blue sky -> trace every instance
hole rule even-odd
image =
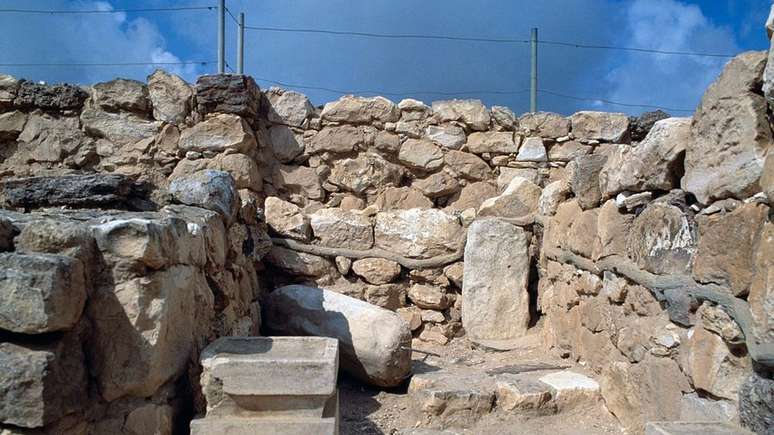
[[[414,33],[480,37],[528,39],[530,27],[539,27],[540,39],[588,44],[644,47],[662,50],[732,53],[769,48],[764,28],[771,0],[390,0],[226,0],[233,13],[245,12],[248,26],[305,27],[380,33]],[[405,91],[520,91],[529,88],[529,45],[430,40],[378,39],[251,31],[246,31],[246,73],[260,78],[294,84],[349,90],[370,90],[387,93],[394,102],[408,96],[428,102],[446,97]],[[216,12],[199,11],[85,15],[25,15],[0,13],[0,63],[66,63],[161,62],[215,60]],[[693,109],[709,83],[716,77],[727,59],[660,55],[540,45],[540,88],[563,94],[629,103]],[[0,72],[35,80],[93,83],[117,77],[144,79],[153,67],[0,67]],[[112,9],[216,4],[214,0],[0,0],[0,8],[53,9]],[[647,109],[612,105],[598,101],[578,101],[542,93],[539,97],[539,109],[568,114],[578,110],[622,111],[635,114]],[[489,105],[507,105],[518,113],[528,110],[528,92],[517,94],[460,94],[459,98],[479,98]],[[213,72],[215,64],[166,67],[192,82],[198,75]],[[298,88],[318,105],[340,97],[340,93]],[[227,61],[235,67],[236,26],[228,19]],[[271,84],[258,80],[266,88]]]

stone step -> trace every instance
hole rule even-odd
[[[753,435],[753,432],[727,422],[688,422],[674,421],[672,422],[650,422],[646,424],[645,431],[645,435]]]
[[[223,418],[210,418],[196,419],[191,422],[191,435],[210,435],[217,434],[240,435],[270,434],[275,435],[338,435],[338,426],[337,419],[333,417],[321,419],[309,418],[251,418],[225,417]]]

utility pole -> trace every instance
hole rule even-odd
[[[223,74],[225,70],[225,0],[218,0],[218,46],[217,51],[218,73]]]
[[[530,111],[533,113],[537,112],[537,98],[538,64],[537,58],[538,54],[538,28],[531,28],[531,66],[530,89]]]
[[[237,62],[237,74],[244,74],[244,32],[245,28],[244,19],[244,13],[239,14],[238,44],[237,51],[238,55]]]

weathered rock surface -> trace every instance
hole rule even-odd
[[[437,101],[432,103],[432,108],[436,118],[441,122],[447,122],[458,121],[464,123],[473,130],[485,130],[489,127],[490,121],[490,113],[480,100],[448,100],[446,101]]]
[[[25,109],[38,108],[48,111],[79,110],[89,95],[84,90],[77,86],[66,84],[51,85],[39,84],[24,80],[20,80],[15,92],[14,106]]]
[[[193,98],[193,89],[180,77],[160,69],[158,69],[148,76],[148,91],[150,100],[152,103],[154,119],[173,124],[181,124],[189,114],[192,108]]]
[[[153,137],[158,133],[161,127],[161,122],[147,119],[145,114],[141,114],[125,111],[109,111],[99,106],[90,100],[86,104],[84,109],[81,113],[80,118],[84,131],[93,136],[104,138],[117,145],[122,146],[133,144],[139,141]]]
[[[352,271],[370,283],[376,285],[386,284],[392,281],[399,276],[401,272],[401,268],[399,264],[393,261],[381,258],[365,258],[357,260],[352,263]]]
[[[657,110],[655,111],[647,112],[643,113],[639,116],[630,118],[631,132],[631,137],[632,141],[640,141],[645,138],[655,124],[657,122],[671,117],[669,114],[661,110]]]
[[[408,296],[417,307],[429,310],[443,310],[449,307],[450,302],[443,290],[437,287],[423,284],[415,284],[408,290]]]
[[[384,211],[410,209],[416,208],[425,209],[433,208],[433,203],[423,193],[416,189],[409,187],[388,187],[381,193],[377,197],[374,203],[379,210]]]
[[[314,113],[314,108],[309,100],[305,95],[292,91],[273,87],[265,94],[268,98],[269,104],[267,117],[269,121],[274,123],[297,127],[301,127],[306,120]]]
[[[336,272],[336,268],[329,259],[306,253],[298,252],[279,246],[273,246],[265,258],[268,263],[278,268],[291,275],[316,278],[325,276]]]
[[[464,178],[477,181],[488,179],[491,175],[491,169],[487,163],[474,154],[451,150],[444,155],[444,161],[447,167]]]
[[[183,204],[197,206],[220,213],[227,223],[231,222],[237,211],[239,204],[239,198],[234,180],[231,175],[223,171],[203,170],[188,176],[177,178],[170,183],[169,190],[176,200]]]
[[[762,72],[766,62],[766,54],[759,52],[747,52],[738,56],[728,63],[719,78],[708,88],[694,116],[691,130],[694,139],[686,149],[685,176],[682,181],[683,189],[694,194],[703,205],[717,199],[731,198],[744,199],[760,191],[759,180],[761,176],[766,153],[774,142],[766,115],[766,100],[756,93],[760,88]]]
[[[0,329],[17,333],[38,334],[71,329],[79,320],[86,301],[86,290],[83,264],[78,260],[58,255],[26,255],[10,254],[0,254]]]
[[[402,144],[397,158],[404,164],[412,168],[427,171],[438,169],[444,164],[444,156],[440,148],[429,141],[423,140],[410,139]]]
[[[415,180],[412,184],[412,187],[414,187],[421,191],[426,197],[433,199],[451,195],[459,191],[461,187],[456,178],[446,172],[438,172],[419,180]]]
[[[632,147],[619,146],[609,156],[599,175],[600,190],[605,199],[623,191],[641,192],[651,190],[657,190],[668,191],[675,187],[679,187],[679,178],[682,174],[681,163],[680,159],[686,147],[692,139],[690,131],[691,118],[670,118],[656,122],[644,140],[636,146]]]
[[[31,160],[41,162],[57,162],[81,148],[88,142],[86,135],[79,128],[79,118],[72,116],[59,116],[46,113],[34,112],[29,114],[23,130],[16,139],[25,148],[29,150]]]
[[[529,256],[528,251],[529,239],[526,232],[520,228],[498,219],[483,219],[475,221],[469,228],[465,250],[462,316],[463,326],[470,340],[482,343],[515,339],[525,335],[530,319],[527,285],[529,278]]]
[[[516,158],[517,161],[530,162],[544,162],[548,159],[546,150],[543,141],[540,137],[527,137],[522,144]]]
[[[265,307],[265,322],[271,330],[284,335],[308,335],[338,338],[343,368],[363,381],[378,386],[389,387],[398,385],[409,375],[411,367],[411,334],[405,321],[397,314],[362,301],[322,289],[300,286],[287,286],[276,290],[269,295]],[[379,334],[373,334],[378,326]]]
[[[534,219],[534,215],[537,210],[539,199],[541,195],[541,191],[540,187],[526,179],[519,177],[515,177],[509,184],[505,191],[499,196],[485,200],[479,209],[479,216],[492,216],[520,220],[520,223],[529,224]]]
[[[549,112],[538,112],[536,113],[526,113],[519,118],[519,126],[528,132],[546,138],[557,138],[567,136],[570,132],[570,119],[564,117],[558,114]]]
[[[750,288],[748,299],[753,320],[752,330],[753,334],[752,339],[759,343],[774,342],[774,307],[770,304],[774,296],[774,223],[768,222],[763,226],[755,253],[755,273]]]
[[[760,375],[753,371],[745,380],[740,387],[739,398],[739,417],[742,424],[757,433],[765,433],[774,427],[774,380]]]
[[[384,212],[380,212],[376,216],[374,231],[375,246],[411,258],[428,258],[454,252],[461,246],[464,231],[456,218],[442,211],[435,209],[410,209]]]
[[[282,236],[305,241],[310,239],[311,233],[311,229],[308,218],[299,207],[293,204],[276,197],[268,197],[265,202],[265,210],[266,222],[271,230]]]
[[[455,125],[443,125],[441,126],[428,126],[424,133],[426,137],[438,145],[453,150],[458,150],[466,143],[466,135],[463,128]]]
[[[732,354],[725,342],[718,336],[701,327],[695,327],[683,353],[685,360],[683,364],[684,370],[691,378],[694,387],[698,390],[709,393],[713,396],[733,400],[738,397],[738,387],[749,369],[749,362],[743,358]]]
[[[242,153],[248,153],[256,148],[257,144],[251,128],[244,119],[232,114],[218,114],[181,132],[179,143],[180,150],[184,152],[192,151],[199,152],[207,151],[216,153],[230,151]]]
[[[491,132],[480,132],[472,133],[468,138],[466,146],[469,152],[478,154],[485,153],[514,153],[518,151],[520,142],[520,137],[516,136],[519,140],[515,140],[512,132]]]
[[[620,143],[628,138],[630,122],[628,116],[622,113],[614,113],[587,111],[582,111],[574,114],[570,117],[574,136],[581,139],[598,140],[603,142]]]
[[[369,98],[354,96],[342,96],[339,100],[332,102],[326,104],[322,111],[321,116],[323,120],[334,122],[339,122],[356,124],[374,122],[372,121],[387,122],[396,122],[400,117],[400,112],[398,108],[395,104],[383,97],[375,97]]]
[[[89,175],[72,175],[35,177],[5,180],[0,183],[0,198],[6,206],[28,209],[63,206],[75,208],[131,208],[133,199],[141,198],[131,178],[117,174],[91,174]]]
[[[696,248],[696,232],[695,225],[689,220],[687,215],[678,208],[669,204],[657,203],[652,203],[638,216],[634,219],[628,239],[628,251],[630,258],[642,268],[652,273],[659,274],[685,274],[689,271]]]
[[[296,133],[290,128],[283,125],[277,125],[270,128],[269,132],[272,150],[276,158],[281,162],[286,163],[290,162],[304,152],[305,148],[305,144],[302,135]]]
[[[195,88],[195,94],[198,112],[204,115],[210,113],[226,113],[238,115],[250,119],[254,118],[259,112],[261,96],[260,89],[252,78],[248,76],[232,74],[199,75]]]
[[[341,160],[332,169],[328,181],[333,184],[353,193],[362,194],[380,188],[390,186],[398,186],[403,176],[403,168],[386,160],[377,154],[360,154],[356,159],[349,158]]]
[[[14,111],[0,114],[0,140],[5,141],[12,141],[17,139],[24,129],[27,119],[27,115],[20,111]]]
[[[373,230],[370,218],[357,213],[335,208],[327,208],[316,211],[309,216],[311,228],[315,237],[319,240],[321,245],[331,247],[363,250],[370,249],[373,245]]]
[[[151,103],[149,97],[147,86],[142,82],[134,80],[120,79],[121,78],[107,82],[97,83],[92,87],[93,91],[92,97],[97,106],[108,111],[125,111],[134,112],[142,115],[149,112]]]
[[[597,207],[602,199],[602,194],[599,180],[600,174],[607,160],[607,156],[601,155],[590,155],[588,156],[580,156],[568,164],[571,173],[570,182],[572,191],[577,199],[579,204],[584,210]]]
[[[336,126],[326,127],[312,137],[307,146],[307,151],[312,154],[325,152],[338,153],[349,153],[359,148],[364,148],[366,141],[365,133],[362,128],[349,125]]]
[[[325,194],[322,188],[319,177],[314,169],[302,166],[279,165],[274,168],[272,175],[274,186],[277,188],[293,194],[301,195],[311,200],[320,200],[324,198]],[[346,172],[343,170],[341,176],[346,178],[342,178],[341,182],[356,182],[348,177]],[[356,165],[349,164],[348,167],[351,168]]]

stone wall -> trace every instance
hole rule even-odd
[[[424,103],[348,96],[315,109],[304,95],[279,89],[260,91],[250,77],[235,75],[202,76],[194,86],[160,70],[143,83],[120,79],[87,87],[41,85],[0,75],[0,199],[7,211],[0,212],[0,258],[9,272],[0,280],[2,305],[15,308],[0,316],[0,366],[17,370],[0,382],[7,393],[0,403],[0,422],[11,431],[40,430],[55,433],[166,433],[203,405],[195,400],[199,350],[217,336],[258,334],[261,294],[288,283],[306,283],[342,293],[401,313],[417,339],[441,345],[462,335],[486,347],[506,347],[529,335],[540,334],[547,349],[584,361],[601,376],[607,406],[630,431],[641,431],[646,420],[693,418],[703,415],[760,425],[772,390],[770,368],[774,365],[772,293],[772,135],[764,83],[765,53],[746,53],[733,60],[707,92],[693,118],[668,118],[663,112],[636,118],[614,113],[580,112],[568,117],[550,113],[516,115],[504,107],[488,108],[475,99]],[[33,389],[18,379],[41,383]],[[35,287],[36,294],[17,293]]]

